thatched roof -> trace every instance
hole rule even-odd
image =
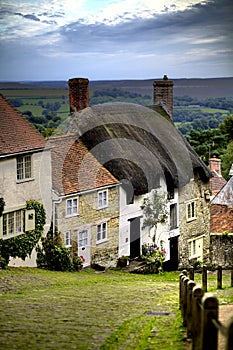
[[[163,116],[155,110],[151,108],[144,107],[140,105],[125,103],[107,103],[86,108],[83,110],[72,115],[64,126],[66,133],[74,133],[83,140],[82,141],[97,159],[102,164],[119,180],[125,179],[130,181],[134,188],[136,194],[145,193],[150,190],[159,186],[159,182],[160,176],[165,176],[166,180],[173,184],[176,187],[181,187],[188,183],[193,176],[194,171],[198,171],[205,182],[211,175],[209,170],[196,154],[188,143],[176,128],[170,119]]]

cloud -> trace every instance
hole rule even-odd
[[[172,1],[159,1],[153,2],[149,0],[139,1],[112,1],[113,5],[106,7],[105,12],[99,4],[105,1],[93,2],[97,15],[93,14],[94,8],[85,12],[82,6],[85,2],[69,1],[51,1],[46,9],[42,6],[29,8],[23,7],[23,1],[16,12],[16,6],[10,5],[3,7],[0,13],[0,23],[3,27],[1,42],[4,53],[0,59],[0,69],[5,77],[7,70],[16,69],[13,64],[16,51],[18,62],[28,62],[26,66],[34,68],[29,70],[33,76],[38,75],[40,70],[53,76],[58,74],[57,70],[62,74],[70,74],[78,69],[103,79],[107,76],[114,79],[113,74],[126,78],[139,76],[152,77],[159,65],[161,71],[168,70],[170,76],[186,76],[194,73],[200,76],[204,73],[212,75],[232,75],[232,20],[233,4],[231,0],[215,0],[190,3],[184,0],[177,1],[175,5]],[[74,16],[73,10],[77,11],[78,16]],[[107,17],[111,8],[112,16]],[[135,11],[130,6],[134,3]],[[118,11],[114,10],[118,4]],[[25,71],[21,70],[22,76]]]
[[[23,17],[23,18],[35,21],[40,21],[40,19],[34,15],[32,14],[28,14],[24,15],[20,13],[15,13],[15,15]]]

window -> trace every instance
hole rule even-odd
[[[66,201],[66,216],[74,216],[78,214],[78,199],[76,198],[72,199],[70,199]]]
[[[107,223],[104,223],[97,225],[97,243],[100,243],[107,240]]]
[[[189,259],[196,258],[200,260],[204,259],[203,258],[203,237],[204,237],[203,235],[196,238],[188,240],[188,245]]]
[[[170,206],[170,230],[177,228],[177,205],[176,203],[171,205]]]
[[[187,221],[190,221],[196,219],[196,205],[195,201],[194,201],[187,203],[186,212]]]
[[[107,190],[103,190],[105,191],[98,192],[98,209],[100,209],[104,208],[108,206],[108,194]]]
[[[3,236],[9,236],[16,235],[20,234],[24,232],[24,210],[16,210],[18,211],[11,212],[4,214],[3,215]]]
[[[32,178],[32,172],[31,155],[26,155],[28,156],[22,156],[17,158],[17,180],[26,180]]]
[[[78,246],[79,248],[84,247],[86,247],[88,244],[88,231],[86,230],[82,230],[84,231],[80,231],[78,234]]]
[[[71,246],[71,242],[70,231],[67,231],[65,234],[65,245],[66,247],[70,247]]]

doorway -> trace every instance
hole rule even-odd
[[[140,256],[140,220],[141,216],[135,218],[129,219],[130,223],[130,258],[133,259]]]

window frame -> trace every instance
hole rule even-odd
[[[170,224],[169,226],[170,230],[174,230],[174,229],[178,228],[178,216],[177,203],[174,203],[170,204]]]
[[[17,182],[24,182],[33,179],[33,166],[32,157],[33,156],[30,154],[25,155],[16,157],[16,178]]]
[[[98,200],[97,198],[98,204],[97,202],[98,209],[103,209],[107,207],[108,207],[108,189],[104,189],[106,190],[98,191]]]
[[[186,203],[186,221],[189,222],[197,219],[196,212],[197,208],[196,207],[197,203],[196,205],[196,200],[192,200]]]
[[[103,222],[99,224],[96,227],[96,244],[99,244],[107,241],[107,222]],[[100,235],[100,238],[98,238],[98,235]]]
[[[78,197],[74,197],[76,198],[70,198],[66,199],[66,217],[70,217],[77,216],[78,214],[78,208],[79,202]],[[74,206],[74,202],[76,201],[76,203]],[[71,203],[71,205],[68,204]]]
[[[65,247],[69,248],[70,246],[71,248],[71,232],[70,231],[66,231],[64,235],[64,240],[65,240],[64,244],[65,242]]]
[[[15,237],[25,233],[25,209],[18,209],[16,210],[7,212],[2,215],[1,229],[2,233],[2,237],[5,238]]]
[[[203,255],[204,237],[206,235],[202,235],[188,240],[188,256],[189,260],[192,259],[196,258],[202,261],[203,259]]]

